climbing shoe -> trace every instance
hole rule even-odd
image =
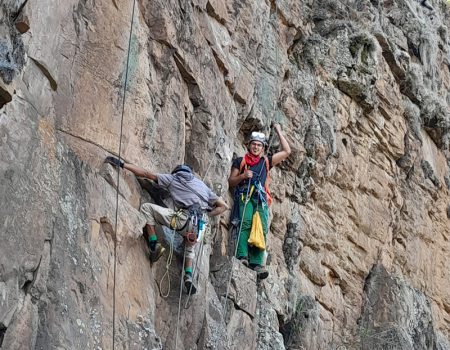
[[[239,257],[238,259],[244,266],[249,267],[249,263],[247,258],[245,257]]]
[[[159,259],[163,254],[165,252],[165,248],[159,243],[157,243],[154,249],[150,249],[150,252],[149,257],[151,262],[154,263],[159,260]]]
[[[184,284],[186,289],[186,293],[190,295],[192,295],[196,293],[196,288],[193,282],[192,275],[189,273],[188,273],[184,275]]]
[[[253,267],[253,269],[257,274],[257,278],[260,280],[266,279],[267,278],[269,274],[267,270],[263,267],[261,265],[257,265]]]

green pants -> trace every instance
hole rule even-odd
[[[266,203],[258,203],[256,199],[251,199],[246,206],[244,201],[239,198],[239,207],[241,222],[241,228],[236,255],[239,258],[248,258],[250,265],[262,265],[264,257],[264,250],[251,246],[247,243],[251,232],[253,214],[257,211],[259,212],[264,232],[264,238],[266,238],[268,227],[269,209]],[[243,211],[245,206],[245,214]]]

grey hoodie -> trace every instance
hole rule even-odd
[[[214,203],[218,200],[218,196],[202,181],[190,173],[181,171],[173,175],[171,174],[157,174],[157,181],[160,186],[167,189],[170,193],[177,207],[184,208],[190,207],[192,205],[199,204],[203,210],[213,207]]]

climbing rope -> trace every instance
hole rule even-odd
[[[161,297],[166,298],[169,296],[171,288],[171,283],[169,271],[170,270],[170,266],[172,262],[174,249],[174,241],[176,232],[173,228],[172,233],[172,235],[169,247],[169,253],[166,262],[165,268],[165,272],[162,277],[159,284],[158,283],[159,290]],[[168,284],[166,293],[163,293],[162,288],[163,283],[165,279],[166,278],[167,278]]]
[[[169,296],[171,289],[170,270],[170,266],[173,259],[174,249],[174,241],[176,233],[176,229],[173,229],[169,246],[169,252],[165,267],[165,272],[158,284],[159,290],[161,297],[166,298]],[[193,270],[192,275],[194,280],[197,275],[197,282],[199,274],[196,275],[196,269],[199,259],[199,255],[200,257],[203,253],[204,239],[202,239],[200,243],[200,250],[199,248],[200,253],[197,255],[195,264]],[[185,305],[185,309],[189,307],[187,306],[191,295],[192,288],[192,284],[188,292],[188,297]],[[166,278],[167,280],[167,291],[163,292],[162,286]],[[209,233],[210,229],[209,225],[208,225],[203,237],[205,237]]]
[[[163,298],[167,298],[169,296],[171,289],[170,275],[169,272],[171,263],[173,258],[174,248],[174,241],[176,233],[176,228],[181,226],[179,221],[176,220],[181,218],[182,211],[178,210],[173,216],[171,222],[172,231],[172,235],[170,243],[170,248],[168,257],[166,261],[165,272],[160,281],[158,285],[160,294]],[[184,248],[183,262],[183,266],[181,271],[180,282],[180,288],[178,302],[178,310],[176,328],[176,340],[175,349],[177,349],[179,329],[179,324],[181,312],[181,303],[183,286],[183,282],[185,266],[186,253],[186,249]],[[201,242],[200,254],[197,254],[195,265],[193,269],[192,275],[193,281],[195,275],[196,269],[197,263],[198,265],[199,256],[203,254],[203,248],[204,238],[208,233],[209,229],[209,225],[208,225]],[[191,283],[190,289],[186,292],[188,293],[188,297],[184,308],[186,309],[189,302],[193,285]],[[168,284],[167,291],[165,294],[162,290],[163,281],[167,278]],[[175,208],[175,202],[172,197],[172,203]]]
[[[169,271],[170,271],[170,266],[172,262],[174,250],[174,243],[176,232],[176,228],[181,226],[179,221],[176,220],[181,218],[182,211],[180,210],[176,211],[172,217],[171,222],[172,233],[169,248],[169,253],[167,259],[166,258],[165,272],[160,281],[158,285],[159,290],[160,294],[163,298],[167,298],[169,296],[171,288],[171,283]],[[165,293],[162,292],[162,284],[167,277],[168,283],[167,292]],[[175,202],[172,197],[172,203],[175,208]]]
[[[180,287],[178,305],[178,310],[177,317],[176,330],[175,345],[175,349],[178,349],[178,340],[179,328],[179,324],[181,312],[181,304],[183,285],[183,281],[185,265],[186,251],[184,249],[183,262],[180,279]]]
[[[114,233],[115,231],[114,242],[114,253],[113,276],[113,317],[112,334],[113,332],[112,349],[115,350],[115,334],[116,330],[115,326],[116,312],[116,283],[117,261],[117,234],[118,218],[119,196],[120,168],[121,167],[117,167],[117,177],[116,198],[115,221],[115,226]],[[131,42],[134,22],[135,6],[136,0],[133,0],[133,3],[131,19],[130,31],[128,43],[127,59],[125,73],[125,78],[123,94],[122,105],[120,128],[119,146],[118,155],[119,160],[121,160],[122,141],[123,129],[123,124],[125,108],[126,94],[128,82],[128,78],[129,66],[131,47]]]

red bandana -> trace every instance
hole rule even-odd
[[[252,166],[257,165],[261,158],[260,156],[253,155],[253,154],[249,152],[245,154],[245,163],[251,167]]]

